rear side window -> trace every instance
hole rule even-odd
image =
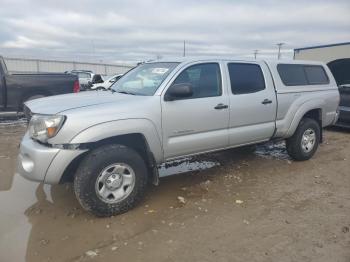
[[[324,84],[328,84],[329,80],[327,75],[322,66],[312,65],[285,64],[279,64],[277,67],[278,72],[283,83],[287,86],[309,85]]]
[[[244,94],[253,93],[261,91],[265,89],[265,83],[263,74],[261,69],[259,65],[255,64],[241,63],[229,63],[228,68],[230,77],[231,89],[233,94]]]
[[[328,84],[329,82],[328,76],[326,74],[322,66],[306,66],[304,67],[307,79],[309,84]]]
[[[277,67],[280,76],[283,83],[287,86],[307,85],[307,81],[303,65],[295,65],[279,64]]]

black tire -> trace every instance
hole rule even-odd
[[[134,207],[143,197],[146,190],[148,175],[146,164],[141,156],[133,149],[123,145],[113,144],[99,147],[87,155],[82,161],[79,166],[74,179],[74,188],[76,197],[84,209],[100,217],[105,217],[123,213]],[[97,194],[95,188],[96,182],[102,170],[114,163],[125,163],[133,169],[135,176],[135,184],[130,194],[125,198],[116,203],[108,203],[102,200]]]
[[[302,161],[310,159],[313,156],[317,149],[319,144],[320,138],[320,127],[318,122],[312,119],[308,118],[303,118],[300,122],[295,132],[292,137],[288,138],[286,141],[286,145],[288,154],[295,160],[298,161]],[[313,148],[308,152],[304,151],[302,147],[302,139],[304,132],[309,129],[314,130],[315,134],[315,142]]]

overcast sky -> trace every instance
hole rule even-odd
[[[200,1],[190,0],[162,1],[148,0],[130,1],[108,0],[61,0],[57,1],[47,0],[30,1],[20,0],[0,0],[0,54],[7,56],[63,59],[70,60],[111,62],[148,60],[160,56],[182,56],[183,40],[186,40],[187,54],[192,56],[207,55],[252,56],[253,50],[258,49],[261,57],[276,57],[277,48],[276,43],[285,42],[283,58],[292,57],[293,48],[316,45],[350,41],[350,0],[281,1],[265,0],[238,1],[230,0]]]

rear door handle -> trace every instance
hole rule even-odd
[[[266,99],[264,99],[261,103],[265,105],[267,104],[271,104],[272,102],[272,100]]]
[[[228,105],[222,104],[224,103],[220,103],[213,108],[219,110],[228,108]]]

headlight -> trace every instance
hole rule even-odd
[[[65,118],[65,116],[59,115],[42,115],[36,114],[34,115],[33,115],[29,123],[28,129],[29,133],[32,138],[44,143],[50,138],[54,137],[62,126],[64,122]]]

